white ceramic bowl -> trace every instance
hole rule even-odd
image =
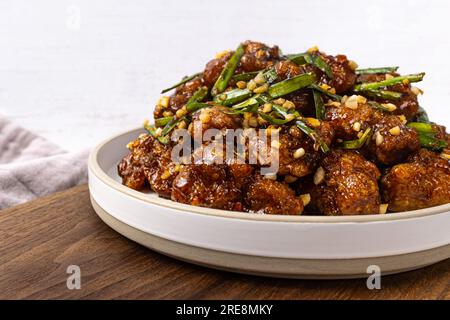
[[[114,229],[131,239],[159,252],[198,264],[238,272],[283,277],[308,278],[346,278],[367,276],[367,266],[378,265],[383,275],[422,267],[450,257],[450,204],[419,210],[393,214],[338,217],[316,216],[277,216],[225,211],[185,205],[161,198],[150,192],[138,192],[122,185],[117,174],[117,164],[127,152],[126,144],[137,137],[142,130],[136,129],[116,136],[104,142],[94,149],[89,160],[89,186],[93,207],[101,218]]]

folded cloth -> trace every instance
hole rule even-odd
[[[40,137],[12,123],[0,114],[0,209],[15,205],[80,184],[87,182],[87,159],[89,150],[70,153]]]

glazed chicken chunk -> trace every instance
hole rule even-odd
[[[220,51],[196,73],[163,90],[154,110],[154,125],[147,120],[144,125],[145,132],[127,145],[129,151],[118,165],[118,172],[124,185],[135,190],[149,189],[164,198],[186,204],[211,208],[262,214],[291,215],[307,214],[336,216],[378,214],[412,210],[450,203],[450,137],[444,126],[429,121],[426,111],[419,105],[419,96],[424,92],[415,85],[424,78],[425,73],[401,75],[396,66],[362,68],[344,54],[331,55],[315,47],[286,54],[276,46],[253,41],[243,41],[233,50]]]
[[[389,209],[395,212],[413,210],[449,203],[450,203],[450,165],[449,160],[441,157],[440,155],[422,148],[415,154],[410,156],[405,163],[396,165],[389,169],[386,174],[382,177],[381,184],[383,191],[383,198],[385,202],[389,204]]]

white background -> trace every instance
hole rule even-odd
[[[201,70],[206,62],[217,52],[227,48],[234,49],[240,41],[251,39],[279,45],[285,53],[300,52],[314,45],[331,54],[344,53],[363,67],[393,65],[400,65],[402,73],[427,71],[426,80],[419,85],[426,93],[420,100],[432,119],[443,124],[450,125],[450,2],[409,0],[397,1],[243,1],[232,0],[210,1],[202,0],[178,1],[60,0],[23,1],[19,0],[0,0],[0,112],[25,127],[35,131],[69,150],[75,150],[90,146],[114,133],[140,125],[144,118],[150,118],[153,107],[161,89],[176,82],[183,76]]]

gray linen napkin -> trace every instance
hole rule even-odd
[[[4,116],[0,115],[0,209],[26,202],[38,197],[69,188],[73,186],[87,182],[87,159],[89,150],[71,153],[67,152],[44,139],[8,121]]]

